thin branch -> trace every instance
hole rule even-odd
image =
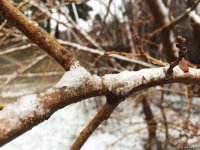
[[[55,76],[59,76],[63,74],[63,72],[42,72],[40,73],[30,73],[18,74],[18,77],[25,78],[29,78],[40,77]],[[10,78],[14,75],[12,74],[3,74],[5,75],[0,75],[0,79],[5,79]]]
[[[69,46],[77,49],[80,50],[95,54],[102,56],[106,55],[104,54],[106,53],[102,51],[102,50],[90,48],[85,46],[83,46],[79,44],[68,41],[58,40],[60,44],[67,46]],[[155,67],[155,66],[149,63],[141,61],[137,59],[131,59],[127,57],[122,56],[117,54],[111,54],[107,56],[111,57],[121,60],[133,63],[146,67],[150,68]]]
[[[42,60],[47,56],[45,53],[44,55],[38,56],[38,57],[33,60],[35,61],[33,61],[29,64],[25,66],[23,66],[16,71],[8,78],[7,79],[4,83],[0,85],[0,91],[3,89],[10,83],[14,80],[22,73],[26,71],[31,68]]]
[[[129,53],[123,52],[113,51],[109,51],[104,53],[107,55],[116,54],[129,57],[140,57],[145,58],[150,61],[154,64],[159,66],[163,66],[162,67],[167,65],[169,64],[160,60],[156,60],[158,59],[152,57],[146,53],[138,54]]]
[[[90,43],[97,48],[103,50],[103,49],[90,35],[86,32],[77,24],[73,21],[73,20],[65,11],[61,10],[64,15],[66,18],[78,32]]]
[[[33,44],[26,44],[28,45],[23,45],[21,46],[8,49],[4,50],[5,51],[0,51],[0,56],[5,55],[16,52],[24,50],[30,48],[34,46]]]
[[[110,95],[112,96],[107,96],[107,100],[106,104],[102,107],[94,117],[88,124],[81,132],[79,136],[74,143],[70,149],[71,150],[80,150],[81,148],[87,140],[100,124],[101,124],[110,117],[111,114],[117,106],[118,106],[122,99],[121,99],[116,96]]]

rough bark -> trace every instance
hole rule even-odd
[[[0,14],[5,18],[17,28],[32,41],[35,43],[52,57],[66,70],[69,70],[71,65],[72,65],[76,62],[75,61],[72,56],[70,51],[63,47],[55,40],[51,37],[50,38],[49,34],[38,26],[37,22],[31,20],[26,17],[9,2],[11,1],[5,0],[1,0],[0,3]]]
[[[66,72],[63,77],[65,80],[61,79],[60,85],[57,85],[58,89],[53,90],[53,89],[48,90],[44,93],[22,97],[16,102],[12,104],[7,105],[0,113],[0,146],[1,146],[10,141],[16,137],[32,128],[34,126],[48,118],[57,110],[73,103],[75,103],[87,98],[102,95],[115,94],[121,97],[125,97],[134,92],[151,87],[164,84],[177,82],[184,83],[200,83],[200,70],[191,68],[185,74],[178,66],[174,68],[174,72],[170,76],[166,75],[168,67],[153,68],[149,69],[144,69],[139,71],[133,72],[125,71],[118,74],[109,74],[102,77],[99,77],[95,75],[92,75],[82,68],[77,68],[73,70]],[[26,104],[27,108],[23,105],[26,98]]]

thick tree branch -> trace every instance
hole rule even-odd
[[[68,105],[79,101],[88,97],[93,97],[105,93],[105,90],[103,90],[100,78],[95,76],[90,75],[85,69],[81,68],[77,68],[72,71],[66,72],[60,82],[56,86],[55,84],[56,89],[50,89],[43,93],[39,94],[34,94],[23,97],[19,99],[15,103],[6,105],[6,106],[0,113],[0,146],[8,142],[14,138],[18,136],[44,120],[49,118],[55,111]]]
[[[52,89],[48,90],[44,93],[31,95],[20,98],[17,102],[7,105],[0,113],[0,144],[1,146],[16,137],[30,129],[34,126],[48,118],[57,110],[73,103],[75,103],[84,99],[100,95],[104,95],[113,94],[117,95],[121,97],[125,97],[134,92],[154,86],[163,84],[179,82],[182,83],[200,83],[200,69],[189,68],[188,73],[184,73],[177,65],[173,70],[173,72],[170,76],[166,74],[168,67],[164,67],[145,69],[138,71],[134,72],[124,71],[118,74],[109,74],[102,77],[92,75],[83,68],[78,66],[74,66],[71,71],[66,72],[61,79],[59,83],[55,87],[58,89]]]
[[[72,65],[76,62],[75,61],[72,56],[70,51],[61,46],[57,41],[52,38],[42,29],[38,26],[37,22],[33,21],[32,21],[26,17],[9,2],[11,1],[5,0],[1,0],[0,3],[0,14],[16,27],[25,35],[31,40],[35,43],[41,48],[45,51],[58,62],[59,62],[62,67],[66,70],[69,70],[71,65]]]

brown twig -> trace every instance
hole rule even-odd
[[[110,52],[105,52],[101,50],[97,49],[94,49],[89,47],[83,46],[77,43],[75,43],[68,41],[58,40],[60,44],[67,46],[68,46],[78,49],[76,50],[80,50],[94,54],[101,55],[99,56],[103,56],[107,53],[108,53]],[[108,55],[111,57],[116,59],[125,61],[140,65],[146,67],[150,68],[155,67],[155,66],[149,63],[134,59],[131,59],[127,57],[122,56],[122,55],[115,54],[113,55]]]
[[[141,54],[136,54],[123,52],[113,51],[109,51],[104,53],[107,55],[116,54],[128,57],[141,57],[145,58],[150,61],[154,64],[158,65],[159,66],[165,66],[168,64],[164,62],[156,59],[152,57],[145,53]]]
[[[167,73],[169,76],[172,72],[173,74],[173,68],[178,65],[179,65],[180,69],[185,72],[188,72],[188,68],[189,70],[187,63],[186,63],[182,60],[185,56],[187,52],[187,48],[182,45],[185,43],[186,39],[181,36],[177,36],[177,42],[176,46],[179,50],[179,57],[175,61],[170,63],[169,70],[168,68]]]
[[[118,97],[114,95],[108,95],[106,104],[102,107],[94,117],[88,124],[81,132],[79,136],[74,143],[70,149],[71,150],[80,150],[83,145],[90,136],[101,123],[102,125],[102,122],[108,119],[113,111],[119,104],[123,99]]]
[[[31,63],[25,66],[20,67],[17,71],[16,71],[8,78],[7,79],[4,83],[0,85],[0,91],[2,90],[10,83],[14,80],[21,74],[31,68],[42,60],[46,57],[47,57],[47,54],[44,54],[42,55],[35,58],[34,57],[34,61],[31,61]]]
[[[155,59],[157,58],[153,58],[153,57],[148,55],[143,49],[142,44],[141,46],[141,41],[139,36],[135,36],[136,45],[141,54],[136,54],[123,52],[113,51],[109,51],[104,53],[107,55],[116,54],[129,57],[143,57],[150,61],[154,64],[158,65],[159,66],[165,66],[168,64],[160,60]]]

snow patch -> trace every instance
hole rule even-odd
[[[200,69],[193,68],[189,67],[189,71],[187,73],[189,73],[191,75],[195,76],[199,76],[200,74]],[[173,72],[179,76],[182,76],[186,74],[186,73],[185,73],[181,70],[179,66],[175,66],[177,67],[174,67],[173,71],[175,71]]]
[[[147,69],[143,69],[139,71],[133,72],[128,71],[124,71],[118,74],[106,75],[103,78],[104,85],[105,85],[108,87],[109,91],[113,92],[118,95],[125,95],[133,89],[133,88],[146,83],[153,79],[163,78],[165,75],[165,71],[166,67],[162,68],[157,68]]]
[[[44,114],[43,113],[43,110],[39,103],[38,103],[37,99],[37,95],[36,94],[32,94],[30,95],[24,96],[19,99],[15,102],[11,104],[6,105],[6,107],[1,111],[0,116],[0,121],[4,121],[7,117],[11,118],[9,120],[9,122],[4,123],[7,125],[0,127],[0,130],[5,130],[7,134],[8,133],[13,130],[11,129],[14,128],[19,125],[20,125],[22,121],[27,119],[30,118],[34,117],[35,114],[40,115]],[[16,117],[13,117],[14,116]]]
[[[65,72],[58,83],[54,86],[54,88],[58,88],[63,87],[65,86],[70,88],[72,92],[76,92],[77,94],[77,90],[75,89],[82,87],[86,89],[88,88],[85,88],[89,85],[90,85],[94,86],[92,87],[97,89],[100,88],[101,88],[102,84],[101,78],[100,77],[96,75],[92,75],[84,68],[80,66],[78,62],[70,68],[70,71]]]
[[[183,70],[181,70],[179,66],[175,66],[173,69],[173,72],[176,73],[181,76],[185,74]]]
[[[194,10],[189,13],[189,17],[193,19],[196,23],[200,24],[200,17]]]
[[[65,86],[74,87],[74,86],[78,87],[78,86],[82,85],[85,80],[83,80],[87,78],[92,75],[84,68],[80,66],[79,67],[75,66],[73,66],[70,71],[65,72],[58,83],[54,86],[57,88]]]

